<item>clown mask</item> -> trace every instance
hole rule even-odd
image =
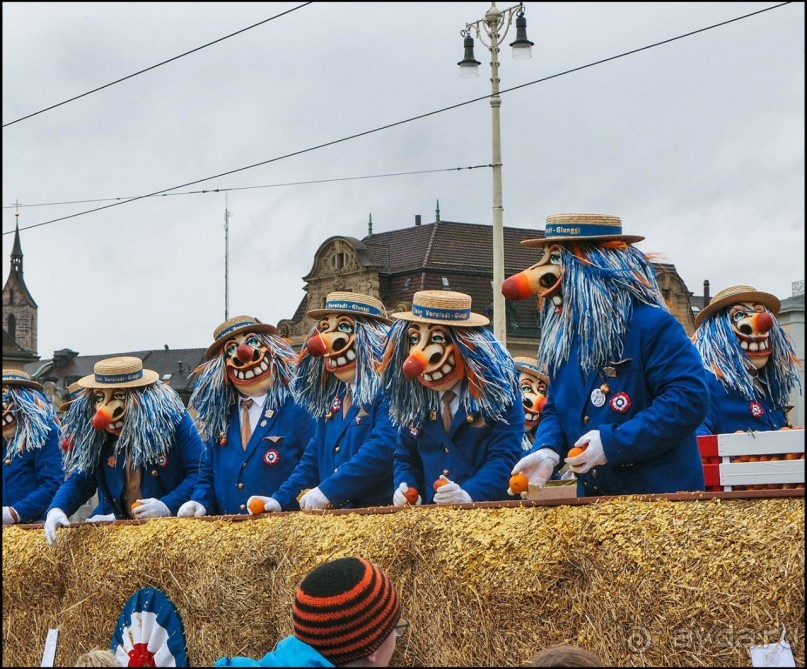
[[[272,385],[272,367],[269,349],[256,333],[247,333],[235,335],[223,345],[223,354],[228,378],[241,394],[249,396],[259,396],[265,394]]]
[[[740,343],[741,347],[754,367],[758,370],[765,366],[771,353],[769,333],[775,323],[772,315],[763,305],[751,302],[743,302],[732,306],[728,311],[728,315],[731,326]]]
[[[561,263],[561,247],[553,245],[547,248],[541,260],[531,267],[506,279],[502,284],[502,292],[506,299],[513,300],[521,300],[531,296],[538,295],[539,302],[549,298],[558,310],[562,308],[563,302],[561,291],[563,269]]]
[[[356,378],[356,361],[357,357],[355,349],[356,335],[356,324],[352,317],[342,314],[331,314],[321,319],[316,330],[306,343],[306,347],[310,355],[325,358],[325,370],[333,374],[344,383],[353,383]]]
[[[547,384],[544,379],[530,372],[522,371],[519,376],[519,383],[525,415],[525,432],[533,428],[539,423],[542,412],[546,403],[547,393]]]
[[[417,379],[424,387],[439,391],[448,390],[464,377],[464,365],[446,326],[416,322],[410,324],[407,333],[409,344],[409,355],[403,364],[402,370],[406,378],[412,380]]]
[[[120,388],[111,388],[107,389],[93,389],[95,413],[92,420],[93,427],[99,431],[105,430],[110,433],[119,436],[124,424],[128,400],[128,393],[126,389]]]
[[[17,427],[17,421],[14,415],[13,410],[14,402],[9,387],[4,385],[2,388],[2,437],[10,441],[15,435]]]

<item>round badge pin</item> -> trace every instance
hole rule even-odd
[[[598,388],[591,392],[591,402],[595,407],[600,408],[605,404],[606,398],[605,394]]]

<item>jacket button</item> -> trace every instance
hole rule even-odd
[[[158,470],[154,469],[150,471],[152,472],[151,473],[152,477],[156,477],[159,475]]]
[[[4,460],[5,465],[10,465],[11,463],[11,459],[9,458]]]
[[[334,469],[334,473],[338,472],[338,467],[335,467]]]
[[[447,469],[443,469],[442,474],[447,477],[448,477],[449,473],[449,470]]]
[[[449,449],[448,448],[444,448],[444,453],[447,454],[449,453]]]
[[[596,468],[591,470],[593,471],[591,472],[593,477],[597,477],[599,474],[599,472]]]
[[[246,504],[241,504],[240,507],[241,511],[246,510]]]
[[[244,462],[241,467],[242,469],[246,467],[246,462]]]
[[[334,449],[335,454],[340,452],[340,448],[341,447],[337,446]]]
[[[583,422],[584,424],[588,424],[590,421],[591,420],[589,416],[587,415],[583,417]]]
[[[244,484],[243,482],[239,482],[236,487],[240,490],[244,488]]]

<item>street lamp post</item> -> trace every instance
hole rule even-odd
[[[501,99],[499,93],[499,47],[509,31],[514,15],[516,19],[516,40],[509,45],[513,48],[513,57],[517,59],[530,58],[532,43],[527,38],[523,2],[500,11],[494,1],[483,18],[467,24],[461,34],[464,38],[464,59],[458,63],[462,77],[477,77],[479,62],[475,58],[473,52],[474,41],[471,32],[475,32],[477,37],[489,50],[491,57],[491,90],[490,102],[492,113],[492,207],[493,243],[493,334],[506,347],[506,321],[504,296],[501,291],[504,275],[503,207],[500,115]]]

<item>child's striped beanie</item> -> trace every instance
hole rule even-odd
[[[292,612],[294,636],[312,647],[335,665],[369,657],[387,639],[400,618],[400,605],[394,586],[385,573],[365,560],[351,557],[333,560],[316,568],[305,577],[296,593]]]

